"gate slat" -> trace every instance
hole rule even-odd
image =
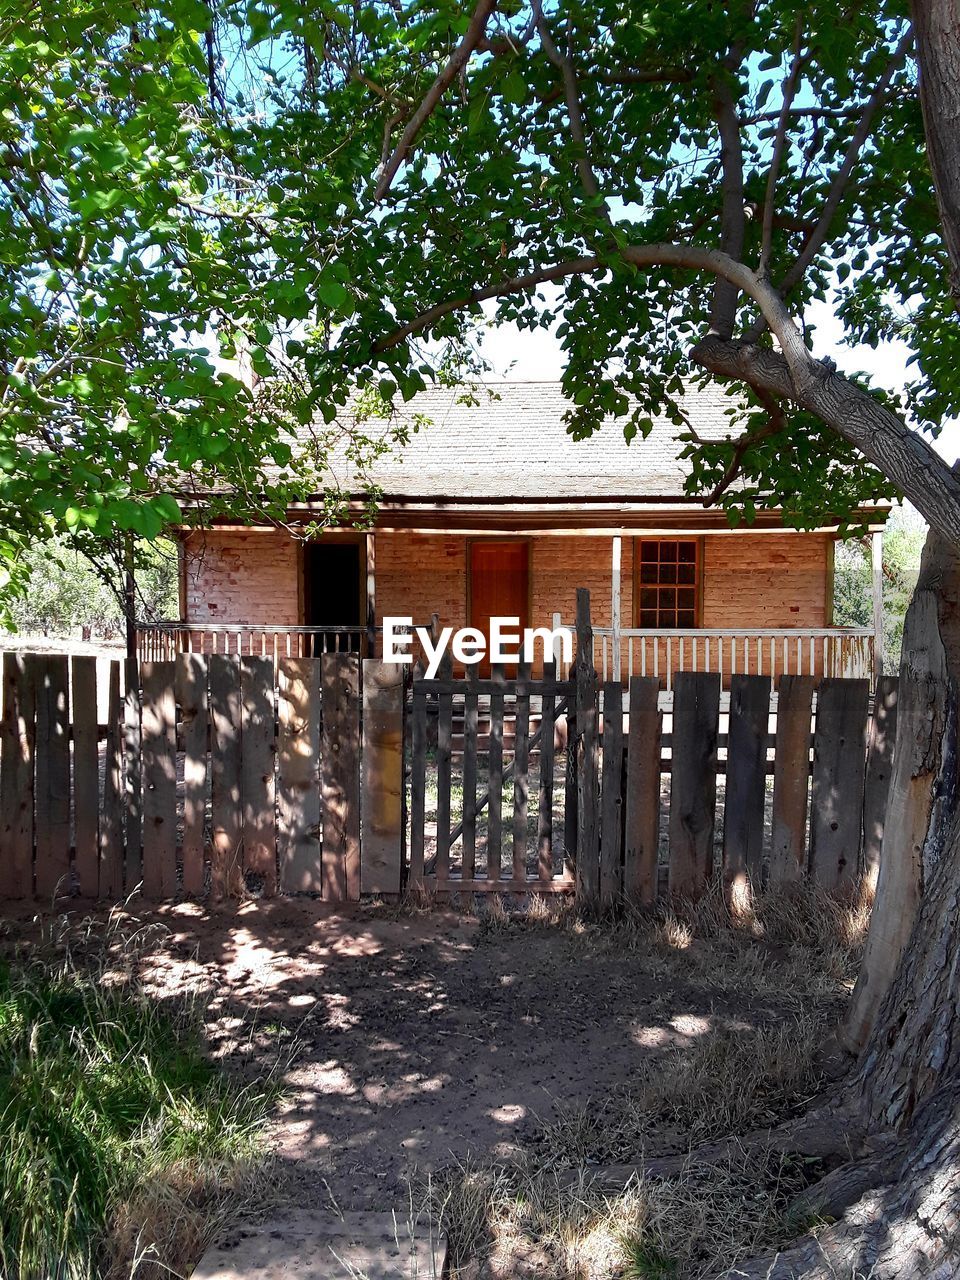
[[[141,778],[141,703],[139,665],[136,658],[127,658],[124,662],[124,782],[125,872],[126,890],[129,894],[140,883],[142,876],[142,801]]]
[[[806,840],[812,710],[816,680],[812,676],[782,675],[778,685],[777,726],[776,730],[771,854],[769,868],[770,884],[789,882],[802,878],[806,871],[808,845]]]
[[[650,905],[657,896],[659,843],[662,716],[659,710],[659,679],[654,677],[631,676],[629,690],[629,735],[627,745],[627,763],[624,880],[625,894],[643,904]]]
[[[80,895],[84,897],[96,897],[99,885],[98,812],[99,775],[97,694],[97,659],[92,656],[74,656],[71,660],[72,721],[73,727],[73,775],[75,867]]]
[[[0,899],[24,899],[33,896],[35,708],[35,683],[39,673],[37,658],[7,651],[3,657],[3,712],[0,724]]]
[[[285,656],[279,663],[279,759],[278,763],[280,884],[283,892],[292,893],[302,892],[323,893],[320,785],[321,695],[320,659]]]
[[[564,791],[563,848],[563,871],[571,875],[575,872],[577,856],[578,824],[578,801],[577,744],[578,740],[575,697],[569,697],[567,701],[567,711],[565,721],[566,737]]]
[[[553,878],[553,811],[556,695],[552,692],[544,692],[541,701],[540,780],[538,802],[538,877],[541,883],[548,883]],[[543,668],[544,682],[556,681],[556,662],[545,662]]]
[[[577,809],[578,825],[576,862],[578,895],[589,902],[597,899],[599,888],[599,797],[597,707],[597,679],[593,664],[589,590],[577,588],[576,619],[578,643],[576,667],[577,771]]]
[[[755,675],[739,675],[731,679],[724,818],[723,867],[725,884],[729,886],[743,882],[745,876],[759,889],[764,839],[764,814],[766,787],[766,761],[770,700],[770,677]]]
[[[202,894],[204,887],[204,836],[207,788],[207,747],[208,725],[207,670],[205,657],[196,653],[181,653],[176,657],[175,680],[176,695],[181,707],[181,730],[184,759],[184,799],[182,856],[184,893],[196,896]]]
[[[48,900],[56,894],[70,892],[70,773],[68,663],[67,655],[50,655],[39,660],[36,711],[35,837],[36,845],[36,892],[40,900]]]
[[[623,732],[622,709],[622,686],[620,681],[610,681],[603,684],[603,744],[599,889],[602,903],[611,903],[619,894],[621,885]]]
[[[108,685],[108,706],[105,751],[105,765],[100,830],[99,897],[118,900],[123,894],[124,840],[124,776],[123,703],[121,698],[120,661],[112,661],[109,666]]]
[[[869,741],[864,789],[863,836],[863,874],[874,887],[878,875],[896,732],[899,681],[897,677],[885,676],[878,681],[873,715],[869,730]]]
[[[215,901],[239,894],[242,884],[241,867],[241,744],[242,726],[239,664],[236,658],[215,654],[209,658],[209,696],[211,739],[211,805],[212,823],[211,894]]]
[[[865,735],[870,686],[866,680],[829,679],[822,682],[819,689],[814,747],[810,865],[811,874],[828,889],[851,883],[858,874],[865,772]]]
[[[400,890],[402,842],[403,742],[403,688],[402,667],[369,658],[363,661],[362,755],[361,818],[361,892],[398,894]]]
[[[462,875],[464,879],[471,879],[475,876],[476,862],[477,788],[478,720],[478,695],[474,687],[476,680],[477,666],[473,664],[468,667],[468,686],[464,697],[463,742],[463,822],[462,845]]]
[[[449,690],[438,694],[437,751],[436,755],[437,765],[436,850],[436,874],[439,888],[449,877],[451,818],[451,788],[453,695]],[[442,677],[449,678],[449,665],[445,662]]]
[[[411,826],[409,879],[412,887],[417,888],[422,885],[424,874],[424,841],[426,762],[427,735],[426,730],[426,695],[415,680],[412,687],[411,732]]]
[[[360,892],[360,869],[359,736],[360,726],[359,659],[356,654],[340,653],[323,654],[321,658],[322,708],[323,717],[321,765],[323,807],[322,816],[323,846],[322,855],[324,898],[331,901],[357,900]]]
[[[155,900],[173,897],[176,890],[176,709],[174,687],[174,663],[166,661],[148,661],[141,664],[142,713],[143,857],[143,892],[146,897]]]
[[[520,692],[515,699],[514,782],[512,835],[512,873],[514,881],[519,883],[527,878],[526,859],[529,789],[529,735],[530,697],[528,692]],[[519,664],[518,677],[520,681],[528,681],[530,674],[530,663]]]
[[[263,896],[270,898],[277,894],[277,853],[275,787],[275,755],[276,751],[274,689],[274,671],[272,659],[260,656],[245,656],[240,663],[241,697],[243,721],[241,753],[242,842],[244,871],[261,879]]]
[[[498,686],[498,691],[490,695],[490,716],[488,776],[489,793],[487,830],[488,836],[487,861],[489,880],[494,881],[501,879],[502,821],[503,758],[504,712],[504,694],[499,689],[503,682],[502,668],[494,667],[491,674]]]
[[[696,898],[702,894],[712,876],[716,801],[717,749],[719,718],[720,678],[718,673],[677,673],[674,681],[670,812],[669,829],[669,889],[675,896]]]

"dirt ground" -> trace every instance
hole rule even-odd
[[[143,963],[146,979],[159,995],[186,986],[203,993],[211,1051],[251,1078],[284,1059],[286,1091],[273,1134],[290,1199],[301,1207],[403,1209],[410,1175],[447,1166],[455,1158],[509,1153],[569,1107],[597,1102],[628,1083],[642,1065],[671,1046],[688,1046],[715,1029],[767,1027],[796,1012],[787,981],[758,982],[748,991],[731,990],[715,962],[697,963],[696,944],[665,959],[661,951],[618,945],[614,934],[606,944],[579,930],[482,919],[449,911],[405,915],[374,905],[336,914],[313,900],[254,901],[232,909],[214,910],[187,903],[137,915],[141,922],[160,922],[165,929]],[[759,950],[757,964],[776,974],[777,955]]]

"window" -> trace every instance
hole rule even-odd
[[[639,539],[635,545],[635,593],[637,624],[640,628],[694,628],[698,621],[699,571],[699,542],[694,539],[679,540]]]

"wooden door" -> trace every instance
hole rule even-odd
[[[491,616],[520,618],[520,631],[529,625],[529,544],[525,541],[495,541],[479,540],[470,544],[469,571],[470,575],[469,624],[481,630],[488,637],[488,652]],[[486,659],[478,668],[482,676],[490,675],[490,662]]]

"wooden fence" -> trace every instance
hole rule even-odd
[[[880,681],[872,717],[867,681],[785,676],[738,675],[724,694],[717,673],[682,673],[668,696],[653,676],[603,683],[593,669],[588,596],[581,592],[578,658],[571,679],[558,679],[550,663],[538,680],[522,669],[516,678],[414,680],[405,684],[399,667],[345,653],[309,658],[178,654],[174,660],[99,663],[92,657],[7,653],[3,656],[3,713],[0,722],[0,900],[50,900],[61,893],[117,901],[138,888],[150,899],[309,892],[334,902],[422,886],[442,892],[577,892],[585,899],[611,900],[622,892],[644,903],[665,891],[691,897],[703,891],[719,862],[726,882],[793,879],[809,872],[830,888],[877,869],[895,729],[896,680]]]

